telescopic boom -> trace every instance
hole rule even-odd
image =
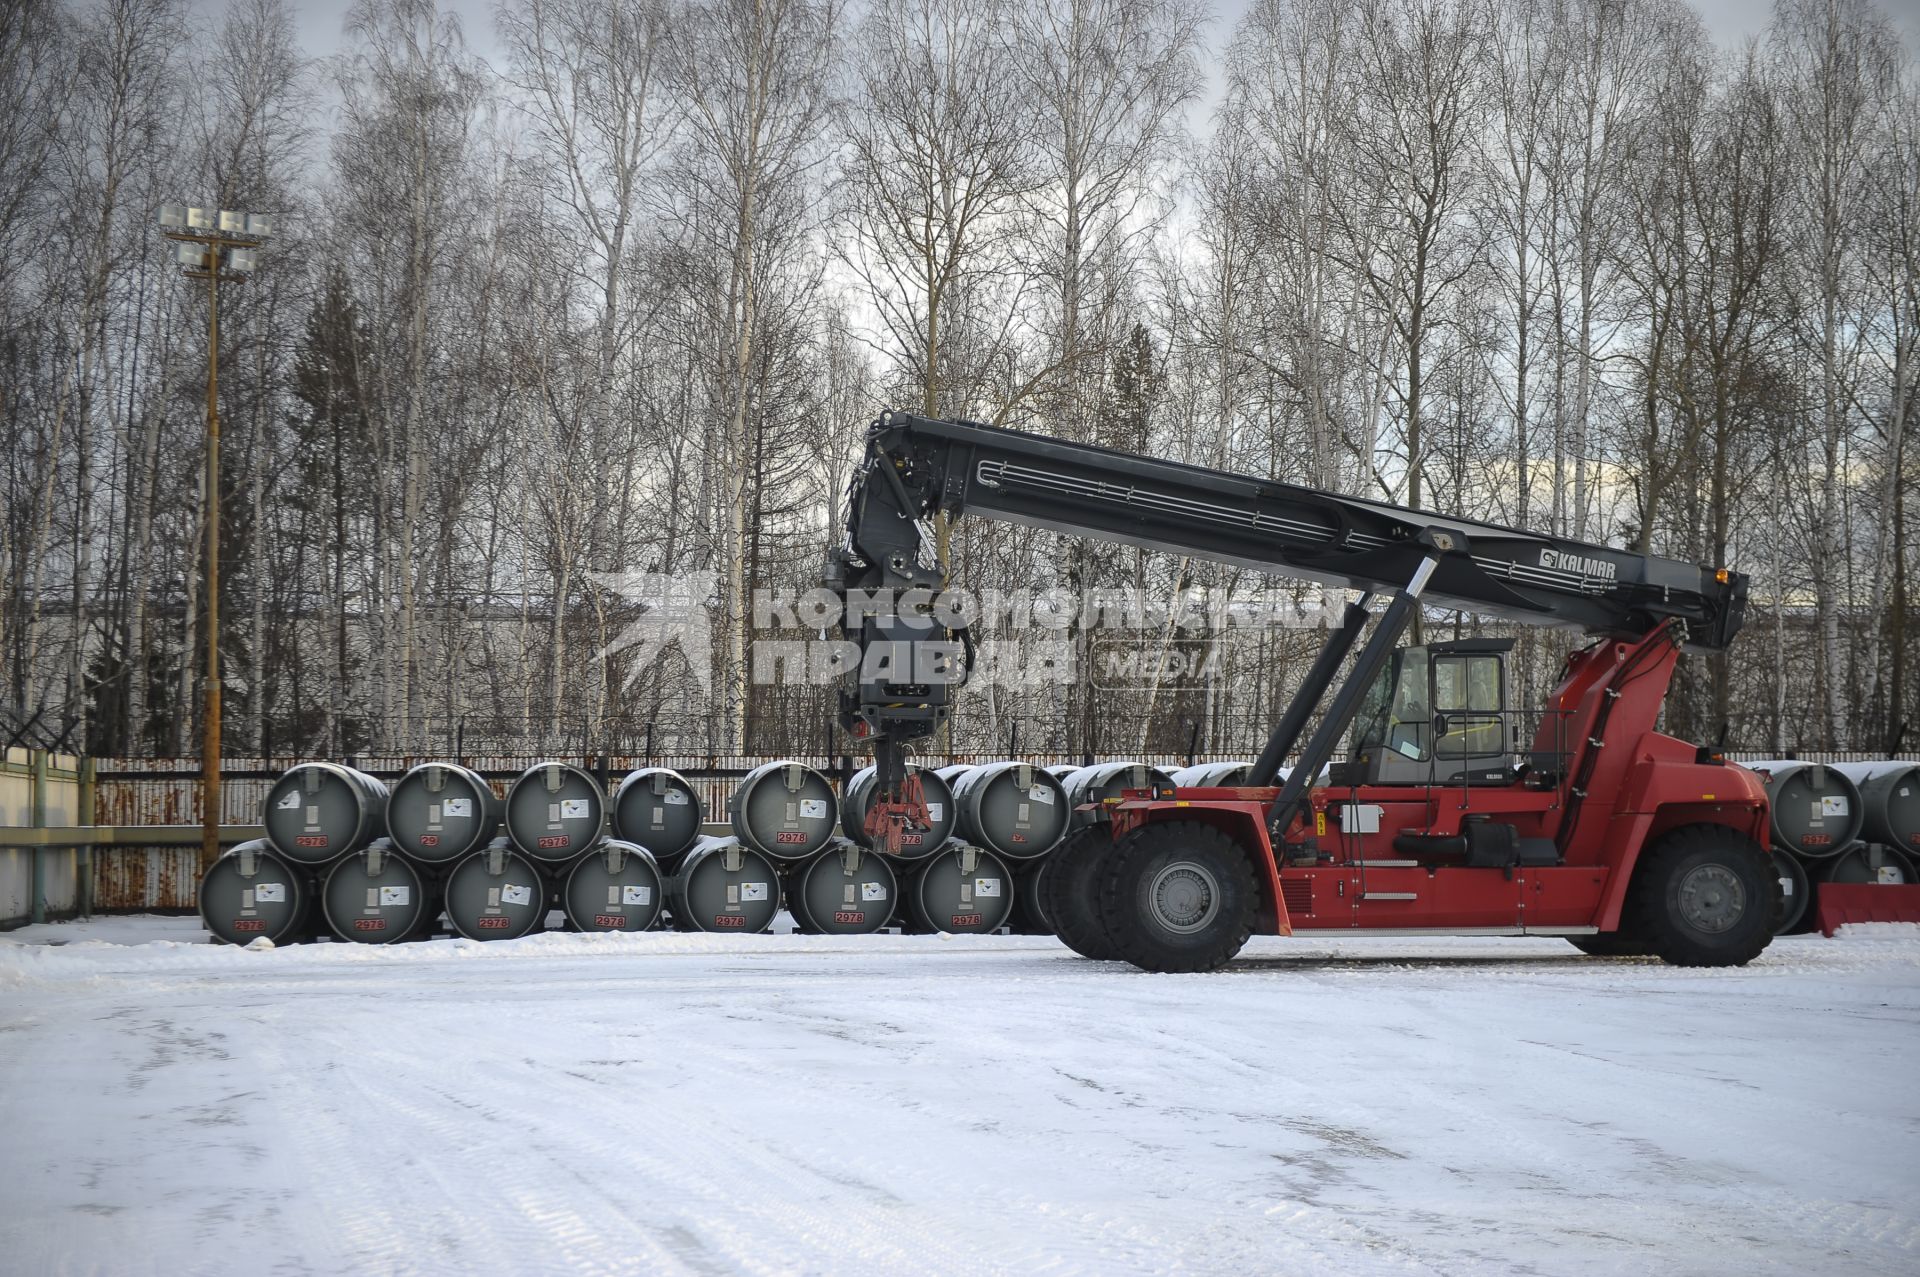
[[[924,543],[919,522],[937,513],[954,519],[966,513],[1195,557],[1361,591],[1392,594],[1435,558],[1424,580],[1423,602],[1510,620],[1637,637],[1672,619],[1683,625],[1689,646],[1724,650],[1741,628],[1747,591],[1745,575],[1670,559],[976,423],[885,413],[869,429],[865,456],[850,488],[845,544],[831,556],[825,584],[840,591],[938,590],[945,582]],[[931,734],[946,713],[949,692],[964,675],[968,638],[927,615],[904,615],[883,605],[853,609],[844,626],[867,660],[843,702],[843,720],[857,737],[874,740],[882,794],[899,777],[900,744]]]

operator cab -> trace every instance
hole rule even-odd
[[[1342,785],[1509,784],[1515,779],[1515,755],[1507,740],[1506,658],[1513,645],[1512,638],[1480,638],[1401,648],[1367,694],[1355,718],[1347,763],[1333,767],[1331,779]]]

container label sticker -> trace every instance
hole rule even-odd
[[[744,882],[739,885],[739,900],[743,903],[747,902],[766,901],[768,897],[768,884],[764,882]]]
[[[1001,879],[996,878],[975,878],[973,883],[975,895],[982,897],[997,897],[1001,895]]]
[[[1848,801],[1845,796],[1823,796],[1820,801],[1822,815],[1845,817],[1848,813]]]
[[[463,817],[469,818],[473,815],[471,799],[461,799],[451,798],[445,800],[441,805],[441,815],[446,818]]]
[[[684,792],[674,789],[668,789],[664,794],[663,799],[664,805],[684,806],[688,804],[688,798]]]
[[[505,904],[523,906],[531,904],[533,899],[533,889],[531,885],[525,884],[507,884],[501,888],[500,895],[501,901]]]
[[[379,906],[384,907],[402,907],[410,905],[410,886],[404,885],[384,885],[379,888]]]
[[[1881,865],[1877,872],[1877,881],[1879,885],[1901,885],[1904,881],[1901,871],[1896,865]]]
[[[1029,791],[1029,797],[1035,802],[1050,806],[1054,804],[1054,798],[1050,789],[1041,785],[1033,785]]]
[[[1791,878],[1782,877],[1779,880],[1781,887],[1782,895],[1786,897],[1791,897],[1794,893],[1793,882]]]
[[[817,799],[802,799],[799,803],[799,814],[801,819],[824,819],[828,817],[828,805],[825,800]]]
[[[563,799],[559,804],[559,816],[561,820],[584,819],[590,817],[590,799]]]
[[[276,804],[276,810],[298,810],[302,804],[302,798],[297,789],[289,792]]]
[[[928,814],[930,820],[937,822],[943,820],[943,803],[937,802],[928,802],[926,806]]]
[[[622,904],[645,906],[651,903],[652,887],[645,885],[624,885],[622,891]]]
[[[877,882],[865,882],[861,884],[862,900],[866,902],[884,901],[888,894],[886,884]]]
[[[252,890],[254,903],[286,903],[286,894],[285,883],[256,883]]]

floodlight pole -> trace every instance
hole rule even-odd
[[[207,392],[206,491],[206,668],[204,690],[202,758],[203,802],[201,869],[204,876],[219,858],[222,691],[219,661],[219,523],[220,434],[218,404],[219,296],[220,259],[218,247],[209,250],[209,372]]]
[[[206,647],[203,692],[201,873],[208,872],[219,857],[222,684],[219,659],[220,435],[218,403],[219,287],[223,273],[221,255],[224,249],[258,247],[260,241],[231,238],[221,234],[168,231],[166,238],[199,244],[206,250],[204,271],[186,270],[188,278],[204,274],[209,284],[209,372],[207,385],[205,470],[206,508],[205,579],[207,595],[205,610]],[[230,277],[237,283],[243,277],[237,273]]]

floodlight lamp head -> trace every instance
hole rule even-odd
[[[221,210],[218,215],[219,229],[223,234],[241,234],[245,228],[245,214],[240,212]]]
[[[176,204],[162,204],[158,212],[158,224],[162,229],[173,230],[182,230],[186,228],[186,217],[187,211],[184,205]]]
[[[189,228],[197,230],[210,230],[215,228],[215,221],[212,211],[203,208],[189,207],[186,211],[187,223]]]

